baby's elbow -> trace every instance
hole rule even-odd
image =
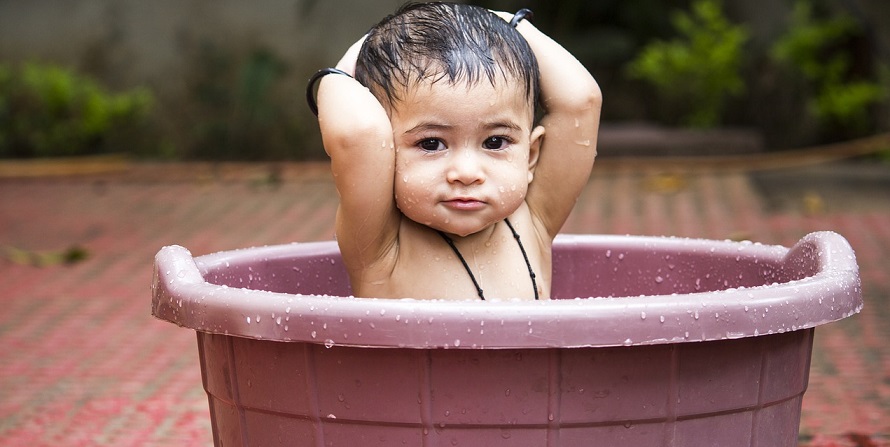
[[[578,94],[574,96],[571,106],[574,110],[584,113],[596,112],[597,113],[601,110],[602,102],[602,92],[597,82],[592,78],[591,78],[578,88]]]
[[[574,83],[570,89],[561,95],[552,97],[545,100],[544,105],[548,114],[553,113],[575,115],[599,114],[602,104],[602,92],[595,80],[591,78],[583,81]]]
[[[350,151],[364,149],[376,142],[377,147],[387,148],[391,147],[392,131],[388,121],[371,116],[358,114],[353,116],[348,120],[340,120],[334,125],[322,130],[322,134],[326,151],[329,156],[333,156],[332,152]]]

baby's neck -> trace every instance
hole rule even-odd
[[[478,295],[480,299],[485,300],[484,292],[470,266],[458,247],[454,241],[443,232],[439,231],[440,235],[454,252],[454,254],[458,257],[477,290]],[[533,267],[530,263],[527,253],[520,239],[520,236],[510,222],[505,217],[504,222],[508,228],[520,249],[528,271],[533,287],[535,300],[539,300],[539,292]],[[491,236],[495,233],[493,228],[485,242],[485,248],[490,247]],[[480,246],[474,244],[474,250]],[[464,246],[468,245],[465,242]],[[493,227],[497,224],[490,226]]]
[[[490,243],[498,232],[498,226],[504,222],[502,220],[497,222],[493,223],[474,233],[472,233],[462,236],[439,230],[430,227],[432,230],[443,234],[459,245],[474,246],[478,246]]]

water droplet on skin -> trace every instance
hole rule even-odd
[[[645,312],[641,312],[641,316],[640,314],[642,320],[645,320],[646,318],[646,314]]]
[[[611,258],[611,250],[607,250],[605,255],[607,259],[608,258]]]
[[[251,317],[247,316],[249,317],[246,317],[246,320],[247,324],[251,324]]]
[[[661,283],[664,281],[664,278],[660,276],[656,276],[655,278],[655,282],[660,284]]]
[[[324,346],[329,349],[333,347],[335,344],[335,342],[334,341],[330,339],[326,339],[324,343]]]

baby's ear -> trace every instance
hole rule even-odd
[[[533,179],[535,170],[538,162],[545,133],[545,128],[542,126],[537,126],[531,131],[530,139],[528,173],[528,182],[531,183]]]

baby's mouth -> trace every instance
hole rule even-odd
[[[455,210],[464,211],[471,211],[480,209],[485,206],[484,202],[480,200],[472,198],[460,197],[446,200],[442,203],[447,207]]]

